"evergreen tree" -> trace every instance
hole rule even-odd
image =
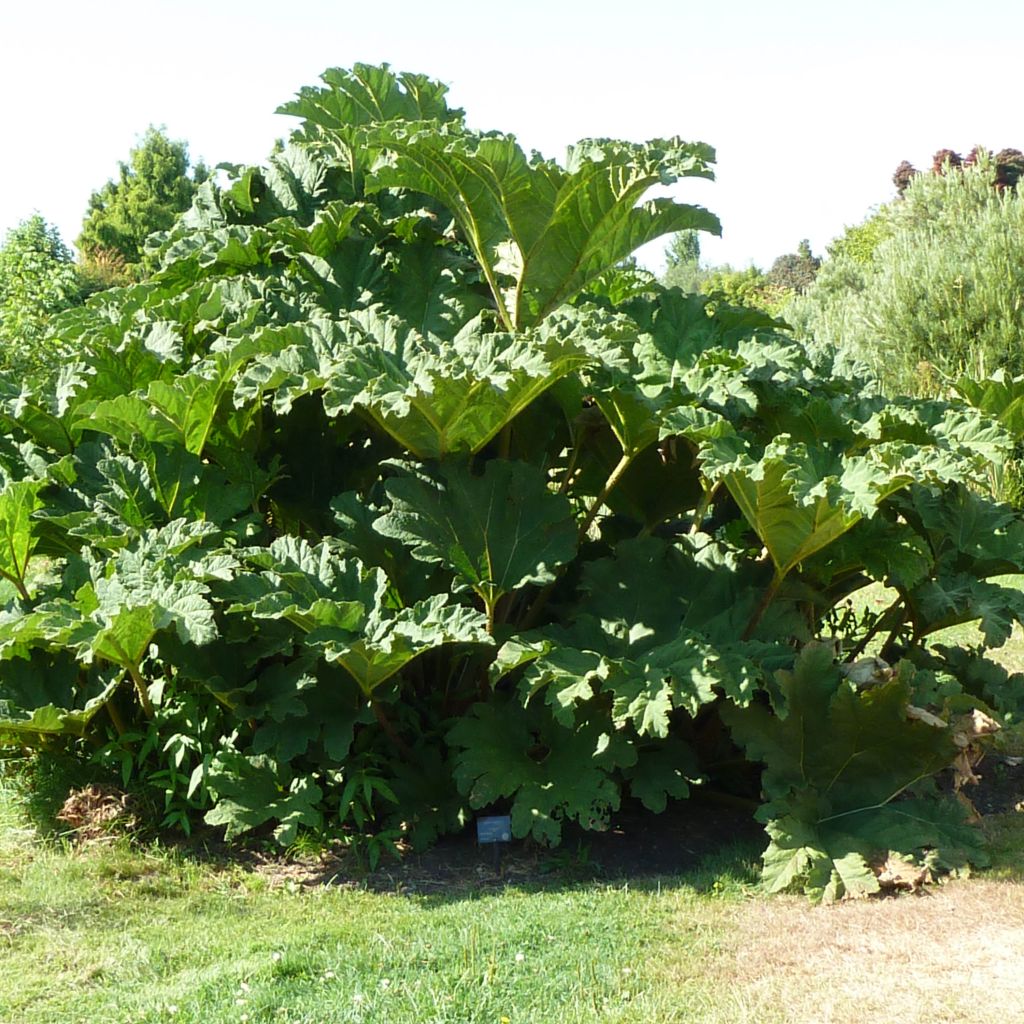
[[[680,287],[684,292],[695,293],[700,291],[701,283],[708,274],[700,265],[700,244],[699,233],[694,230],[675,232],[665,250],[666,270],[662,280],[665,285],[671,287]]]
[[[86,259],[122,259],[139,277],[155,269],[152,257],[145,252],[145,241],[153,233],[170,229],[179,213],[188,208],[199,185],[209,177],[209,170],[200,162],[191,171],[187,146],[183,141],[170,140],[162,129],[150,126],[138,147],[132,150],[127,163],[120,163],[119,180],[110,182],[92,195],[77,246]]]

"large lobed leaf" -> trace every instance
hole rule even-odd
[[[241,551],[242,561],[260,572],[236,576],[227,591],[234,598],[228,609],[229,613],[249,615],[258,620],[288,620],[307,635],[307,643],[322,653],[328,662],[344,668],[368,697],[419,655],[447,644],[488,644],[484,618],[476,611],[449,601],[444,595],[436,595],[406,607],[397,606],[391,597],[389,580],[381,569],[366,569],[357,561],[340,558],[333,544],[326,541],[314,547],[302,540],[283,536],[267,547]]]
[[[453,573],[457,589],[471,589],[478,595],[486,609],[489,628],[493,628],[497,601],[524,585],[551,582],[557,567],[572,559],[576,551],[577,527],[568,500],[550,490],[542,473],[528,464],[493,458],[477,476],[466,465],[457,464],[433,471],[425,469],[389,480],[386,487],[394,508],[375,523],[378,532],[404,542],[415,559],[439,563]]]
[[[599,723],[583,723],[569,730],[552,723],[540,707],[529,710],[496,701],[477,705],[448,732],[447,742],[456,749],[455,780],[472,808],[484,808],[505,797],[512,800],[511,822],[513,835],[519,838],[529,835],[546,844],[558,844],[562,820],[575,820],[587,828],[605,828],[610,812],[619,806],[619,790],[611,775],[615,768],[636,763],[635,749],[604,734]]]
[[[271,394],[276,408],[285,414],[298,397],[320,390],[328,416],[361,412],[411,454],[421,458],[441,458],[457,452],[478,453],[523,410],[561,379],[589,360],[574,336],[590,328],[585,318],[569,315],[557,318],[526,335],[486,332],[480,319],[468,324],[451,340],[422,336],[400,320],[370,312],[331,322],[319,320],[264,332],[265,344],[275,346],[276,352],[256,359],[239,380],[235,389],[236,403],[247,402],[259,394]]]
[[[650,537],[620,543],[613,557],[587,563],[581,583],[582,598],[573,606],[569,626],[554,625],[510,639],[501,649],[490,673],[493,681],[521,669],[520,693],[524,704],[541,694],[557,722],[568,727],[574,722],[576,710],[600,692],[611,697],[611,722],[619,731],[631,727],[638,736],[669,737],[673,713],[680,710],[692,717],[721,694],[740,704],[747,704],[757,689],[762,671],[753,657],[767,658],[765,650],[737,641],[740,621],[750,606],[736,586],[735,575],[724,565],[715,566],[706,555]],[[716,613],[721,613],[720,600],[740,607],[717,623],[704,604],[711,600]]]
[[[636,144],[590,139],[571,148],[565,168],[537,157],[527,158],[512,136],[476,135],[425,122],[401,124],[378,130],[369,137],[388,154],[373,167],[370,189],[401,187],[428,194],[449,208],[482,268],[509,328],[518,330],[537,323],[639,247],[669,232],[697,229],[720,233],[718,220],[704,209],[661,198],[637,204],[652,187],[671,183],[685,176],[711,177],[712,148],[675,139]]]
[[[893,851],[912,856],[933,848],[951,864],[968,857],[980,863],[982,843],[950,796],[906,798],[909,791],[953,762],[959,752],[950,730],[909,716],[913,669],[905,662],[893,680],[861,691],[834,664],[831,644],[812,644],[804,649],[792,671],[779,671],[776,711],[757,703],[743,709],[725,705],[721,715],[751,759],[765,763],[762,784],[768,801],[758,813],[768,823],[772,842],[765,856],[765,884],[774,892],[797,884],[820,898],[875,891],[879,886],[869,867]]]

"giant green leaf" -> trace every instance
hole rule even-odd
[[[1010,638],[1014,624],[1024,621],[1024,594],[1018,589],[975,578],[966,572],[953,575],[942,575],[922,582],[907,594],[906,598],[917,636],[921,636],[965,622],[977,620],[988,647],[1000,647]]]
[[[472,609],[450,603],[444,594],[435,596],[393,613],[378,605],[371,609],[361,630],[357,631],[326,625],[310,633],[309,642],[322,645],[326,661],[342,666],[368,695],[401,670],[412,660],[422,654],[447,644],[485,644],[489,642],[483,617]]]
[[[1024,440],[1024,376],[1009,376],[1000,368],[987,379],[979,380],[964,376],[955,381],[953,386],[966,402],[995,419],[1006,428],[1016,441]]]
[[[328,761],[338,765],[343,764],[350,750],[357,722],[370,720],[366,699],[357,685],[343,670],[324,664],[316,649],[308,648],[290,662],[274,661],[261,671],[236,713],[259,723],[253,735],[252,752],[258,755],[268,754],[283,764],[303,755],[318,759],[322,752]]]
[[[202,456],[214,430],[214,424],[222,405],[235,388],[235,376],[246,362],[277,345],[273,335],[263,332],[253,339],[237,343],[208,357],[171,381],[159,379],[150,381],[146,390],[114,397],[89,405],[87,417],[77,426],[109,434],[128,446],[137,436],[156,444],[181,446],[189,453]]]
[[[423,471],[387,481],[387,489],[394,509],[375,523],[379,533],[401,540],[418,560],[440,563],[453,573],[458,589],[472,588],[484,604],[489,628],[493,628],[496,605],[503,596],[527,584],[553,581],[555,568],[574,557],[577,529],[568,500],[550,491],[542,473],[528,464],[498,459],[489,461],[480,475],[474,475],[466,465],[453,465],[433,472]]]
[[[519,838],[529,835],[549,845],[559,842],[562,819],[575,820],[585,828],[605,828],[611,811],[619,806],[619,789],[611,775],[616,767],[633,764],[636,756],[631,747],[612,742],[596,723],[584,723],[570,730],[554,724],[537,708],[525,711],[515,705],[496,702],[477,705],[448,732],[447,742],[457,749],[455,779],[473,808],[483,808],[503,798],[512,798],[511,821],[513,835]]]
[[[591,139],[570,148],[566,168],[537,157],[528,159],[512,137],[493,134],[478,136],[413,122],[375,131],[370,138],[390,154],[374,166],[370,188],[407,188],[430,195],[449,208],[478,260],[510,329],[521,329],[538,322],[640,246],[668,232],[697,229],[720,232],[718,220],[705,210],[666,199],[640,201],[653,186],[669,184],[685,176],[710,177],[714,154],[710,147],[674,139],[635,144]]]
[[[7,484],[0,493],[0,575],[15,584],[25,594],[25,579],[29,560],[38,542],[37,532],[31,516],[42,504],[39,494],[44,482],[27,480]]]
[[[327,415],[362,412],[414,456],[438,459],[454,452],[478,452],[527,407],[557,381],[587,361],[587,355],[574,340],[578,317],[560,317],[524,337],[485,331],[478,320],[468,325],[451,341],[421,336],[401,321],[372,312],[333,322],[318,321],[265,332],[265,338],[277,338],[278,352],[260,358],[240,377],[235,392],[237,403],[268,392],[279,410],[286,413],[299,396],[321,389]]]
[[[491,672],[492,680],[522,669],[520,693],[525,704],[541,692],[557,722],[566,726],[574,720],[575,710],[600,691],[611,697],[613,725],[620,730],[630,726],[640,735],[668,737],[672,713],[678,708],[692,716],[722,693],[741,705],[750,701],[763,673],[753,656],[770,661],[767,650],[738,642],[739,624],[751,603],[736,586],[735,574],[690,551],[652,537],[620,543],[614,557],[587,562],[580,585],[582,597],[573,605],[567,626],[554,625],[516,637],[503,644]],[[720,603],[738,603],[738,619],[727,616],[720,622],[708,614],[707,601],[721,613]]]
[[[230,840],[268,821],[279,822],[273,833],[279,844],[286,846],[294,842],[300,825],[316,828],[322,824],[322,816],[318,806],[323,797],[323,790],[307,776],[296,775],[267,756],[247,757],[233,750],[224,750],[218,754],[211,764],[206,779],[217,802],[204,819],[211,825],[225,825],[225,837]]]
[[[961,847],[978,853],[979,843],[965,824],[962,812],[935,807],[924,800],[908,801],[903,794],[953,762],[959,750],[950,731],[908,716],[914,670],[906,663],[891,681],[861,691],[834,665],[832,645],[818,644],[805,647],[793,670],[778,673],[780,704],[776,711],[755,703],[744,709],[724,706],[721,714],[750,759],[764,761],[763,786],[769,801],[758,814],[771,823],[772,846],[766,856],[766,881],[773,890],[798,882],[817,895],[840,896],[845,891],[870,891],[878,885],[868,880],[867,862],[892,850],[910,854],[924,846],[951,846],[951,856]],[[920,824],[928,820],[935,824],[936,837]]]
[[[560,379],[588,361],[585,351],[575,342],[576,317],[567,316],[542,325],[525,336],[485,332],[479,319],[468,325],[449,343],[412,336],[394,345],[395,332],[366,332],[373,342],[351,350],[326,383],[323,403],[329,415],[361,408],[407,450],[422,458],[441,458],[453,452],[478,452],[521,412]]]
[[[232,613],[245,613],[261,619],[287,619],[305,633],[324,625],[356,632],[362,627],[370,610],[385,600],[388,580],[380,570],[365,571],[357,561],[342,559],[329,542],[313,546],[299,538],[285,536],[276,539],[266,548],[245,549],[239,553],[243,562],[258,570],[258,574],[236,576],[227,592],[233,599],[227,610]]]
[[[701,770],[694,750],[681,740],[670,737],[667,741],[640,751],[637,763],[624,769],[623,773],[629,782],[631,796],[639,799],[650,812],[659,813],[665,810],[669,798],[682,799],[689,795],[691,785],[701,781]]]
[[[280,106],[277,112],[302,118],[308,124],[336,131],[395,120],[458,120],[462,111],[448,108],[445,98],[448,88],[441,83],[418,74],[392,72],[388,65],[374,66],[356,62],[351,69],[331,67],[320,76],[323,86],[302,87],[297,98]]]
[[[826,451],[813,451],[784,437],[770,443],[760,461],[751,458],[741,438],[722,437],[708,440],[701,449],[705,473],[711,478],[724,482],[750,524],[765,545],[781,578],[797,565],[838,538],[864,517],[873,515],[881,501],[912,482],[912,477],[869,455],[833,457]]]
[[[19,429],[43,446],[61,454],[69,454],[82,433],[69,422],[68,411],[64,400],[71,395],[80,381],[75,371],[80,367],[68,367],[59,379],[56,395],[37,394],[26,386],[18,384],[6,377],[0,375],[0,422],[4,423],[5,429]]]
[[[356,561],[339,558],[332,545],[326,543],[313,547],[303,540],[287,537],[276,540],[269,548],[243,551],[242,559],[262,571],[257,575],[235,577],[228,591],[234,598],[228,612],[249,614],[258,619],[287,619],[308,635],[306,642],[321,651],[328,662],[343,667],[368,696],[422,653],[451,643],[488,643],[483,616],[471,609],[450,603],[444,595],[436,595],[407,607],[398,607],[389,595],[389,582],[381,569],[366,569]]]
[[[0,663],[0,746],[10,744],[30,746],[48,737],[82,736],[94,716],[101,710],[120,682],[121,674],[85,672],[65,650],[53,655],[36,648],[23,657],[12,657]]]

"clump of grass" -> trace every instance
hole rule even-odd
[[[9,806],[24,818],[41,837],[57,837],[67,832],[67,825],[61,822],[58,816],[70,793],[92,784],[116,785],[116,781],[103,769],[69,753],[56,751],[41,751],[28,755],[10,756],[0,761],[0,785],[4,788]]]
[[[991,878],[1011,880],[1017,882],[1024,882],[1024,811],[1013,811],[1002,814],[983,817],[982,824],[988,842],[991,861],[991,868],[985,873]]]

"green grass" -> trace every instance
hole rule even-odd
[[[200,865],[162,850],[132,850],[122,840],[77,853],[32,839],[9,797],[0,792],[0,1023],[157,1022],[304,1024],[357,1021],[420,1022],[679,1022],[703,1020],[717,998],[702,967],[731,944],[730,909],[738,904],[751,869],[749,860],[728,858],[672,885],[553,885],[485,892],[468,890],[442,898],[329,887],[272,886],[266,876]],[[674,982],[666,985],[660,971],[671,960]]]
[[[982,824],[988,844],[991,866],[985,873],[987,877],[1024,884],[1024,812],[1008,812],[1003,814],[986,817]]]
[[[989,650],[989,656],[1011,672],[1024,672],[1024,630],[1015,622],[1011,638],[1001,647]],[[937,632],[928,638],[929,644],[940,643],[952,646],[977,646],[983,643],[983,636],[977,621],[954,626]],[[897,597],[896,591],[887,588],[877,582],[853,594],[850,600],[858,611],[867,608],[883,612]],[[1008,575],[993,578],[991,582],[1024,590],[1024,575]],[[869,653],[873,653],[878,648],[876,643],[869,648]]]

